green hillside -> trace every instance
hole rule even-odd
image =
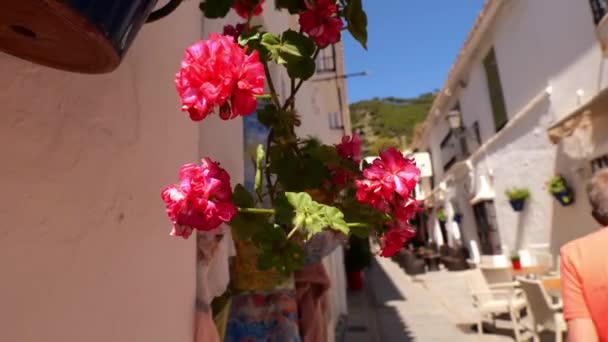
[[[390,146],[400,146],[404,148],[412,142],[414,132],[416,125],[424,120],[432,104],[435,94],[433,93],[427,93],[414,98],[407,99],[390,97],[384,98],[374,98],[370,100],[359,101],[350,105],[351,120],[354,131],[363,131],[364,147],[366,155],[375,155],[380,150]]]

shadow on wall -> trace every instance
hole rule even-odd
[[[514,251],[518,251],[522,249],[524,245],[524,239],[526,231],[526,224],[528,220],[530,203],[526,203],[527,208],[521,212],[518,213],[517,224],[514,246]]]
[[[591,208],[588,201],[586,191],[586,184],[591,176],[590,165],[585,165],[586,161],[573,158],[563,152],[563,142],[558,145],[555,172],[563,175],[572,187],[575,194],[576,200],[574,204],[565,207],[559,204],[557,200],[553,200],[552,211],[551,226],[550,251],[554,256],[559,254],[559,250],[565,243],[589,234],[599,228],[598,224],[591,216]],[[577,169],[576,165],[580,165],[586,169]]]

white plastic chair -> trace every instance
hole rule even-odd
[[[513,279],[512,267],[508,267],[484,265],[480,265],[480,269],[482,273],[488,284],[488,285],[492,286],[496,284],[511,284],[510,286],[514,287],[517,286],[517,281],[516,283]]]
[[[555,342],[561,342],[563,339],[563,333],[567,332],[567,326],[562,313],[560,312],[561,304],[552,304],[551,300],[540,280],[535,280],[522,278],[518,278],[520,284],[526,298],[529,313],[532,319],[532,326],[528,327],[534,336],[536,341],[540,341],[538,333],[544,330],[549,330],[555,332]]]
[[[483,319],[489,316],[492,320],[498,315],[505,314],[509,314],[512,323],[516,341],[522,341],[521,311],[525,308],[526,302],[522,292],[514,287],[515,282],[503,283],[495,283],[490,287],[480,269],[473,269],[468,279],[468,283],[471,294],[473,298],[473,305],[479,310],[479,320],[477,324],[479,334],[483,334]]]

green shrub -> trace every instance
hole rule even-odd
[[[511,200],[524,200],[530,197],[530,193],[528,189],[524,188],[512,188],[505,191],[506,196]]]

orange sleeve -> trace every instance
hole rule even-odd
[[[582,279],[580,275],[581,271],[577,266],[577,256],[575,248],[571,245],[561,249],[560,265],[562,294],[563,302],[563,308],[564,318],[567,320],[582,318],[590,318],[590,314],[584,298],[582,284]]]

